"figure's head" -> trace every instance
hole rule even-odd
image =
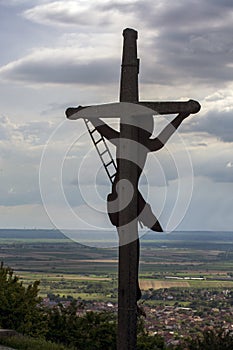
[[[144,115],[138,116],[133,119],[134,121],[134,126],[140,129],[140,134],[143,135],[148,138],[152,135],[154,127],[154,123],[153,116],[148,114]]]

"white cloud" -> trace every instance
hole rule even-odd
[[[93,85],[109,84],[117,80],[117,75],[118,60],[110,56],[102,57],[101,58],[95,55],[95,59],[89,50],[79,49],[64,48],[60,49],[43,49],[37,50],[29,55],[8,64],[0,68],[0,75],[2,79],[22,82],[50,84],[70,84]]]
[[[1,180],[0,185],[1,193],[0,204],[11,206],[26,204],[32,204],[40,202],[40,198],[38,180],[38,167],[41,155],[45,143],[53,129],[53,125],[48,122],[12,123],[8,117],[1,117],[1,127],[4,131],[5,137],[2,137],[2,133],[0,129],[0,149],[1,171]]]
[[[212,94],[208,96],[206,96],[205,100],[208,101],[212,102],[213,101],[217,101],[221,100],[222,101],[225,97],[223,92],[219,91],[218,91],[216,92],[215,92]]]
[[[105,31],[106,26],[111,27],[115,23],[122,20],[122,11],[118,11],[114,5],[109,0],[101,1],[55,1],[40,5],[34,7],[25,11],[23,16],[32,21],[48,25],[53,25],[58,26],[58,25],[70,27],[74,26],[77,28],[83,27],[89,31],[92,27],[92,31],[98,27],[97,31]],[[132,4],[132,1],[125,1],[123,8],[126,8]]]
[[[228,168],[233,168],[233,162],[231,161],[227,163],[226,166]]]
[[[227,142],[233,142],[233,132],[232,134],[233,126],[233,119],[232,117],[233,113],[233,109],[223,111],[219,110],[210,110],[201,118],[196,119],[192,119],[191,123],[186,125],[186,131],[198,132],[202,132],[218,138],[222,141]],[[218,146],[221,147],[221,145]]]

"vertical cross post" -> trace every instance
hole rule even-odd
[[[136,218],[138,210],[137,205],[137,174],[133,171],[129,161],[120,157],[118,165],[119,167],[119,186],[118,191],[120,207],[121,209],[127,200],[129,194],[123,180],[129,180],[134,191],[133,198],[130,203],[123,211],[119,211],[119,225],[118,229],[119,241],[118,288],[118,325],[117,350],[136,350],[137,328],[137,289],[138,267],[138,253],[139,245],[137,219],[130,222],[130,218]],[[139,61],[137,57],[137,32],[132,29],[125,29],[123,32],[124,39],[121,74],[120,97],[120,102],[138,102],[138,83]],[[133,135],[135,129],[130,126],[130,124],[124,123],[124,116],[121,116],[120,132],[121,136],[120,145],[120,155],[129,154],[136,151],[128,140],[137,140],[137,135]]]
[[[136,105],[150,108],[150,115],[152,110],[161,114],[168,114],[183,113],[188,115],[196,113],[200,110],[200,106],[198,102],[191,100],[184,102],[139,102],[138,87],[139,60],[137,57],[137,31],[130,29],[126,29],[122,32],[124,36],[120,91],[120,102],[128,102],[128,103],[91,106],[72,108],[67,108],[66,113],[67,117],[73,120],[81,118],[93,120],[94,126],[96,118],[114,117],[116,116],[120,117],[120,142],[117,142],[117,173],[114,180],[113,188],[113,192],[109,198],[109,204],[114,196],[113,202],[118,202],[119,206],[118,210],[108,211],[111,220],[114,226],[117,226],[119,238],[118,291],[118,327],[117,350],[136,350],[137,328],[137,302],[140,298],[140,290],[138,284],[139,244],[138,229],[138,181],[141,173],[140,164],[140,154],[139,129],[132,114],[131,107]],[[166,142],[183,121],[183,117],[179,115],[164,129],[163,134]],[[114,136],[109,138],[109,132],[103,131],[101,125],[95,125],[100,134],[108,139],[114,138]],[[125,109],[119,109],[123,106],[130,109],[131,113]],[[116,191],[118,192],[118,201],[115,201]],[[147,226],[154,230],[149,221]],[[119,114],[123,110],[125,115]]]

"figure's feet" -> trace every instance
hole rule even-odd
[[[143,223],[143,225],[147,227],[153,231],[158,232],[163,232],[163,230],[159,222],[153,213],[149,204],[146,204],[143,209],[139,216],[139,220]]]
[[[152,227],[148,227],[153,231],[158,232],[163,232],[163,230],[159,222],[160,221],[156,221],[156,222]]]

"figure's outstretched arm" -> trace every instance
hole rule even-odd
[[[119,137],[119,132],[118,132],[109,126],[100,119],[98,118],[94,118],[90,120],[90,121],[101,135],[107,139],[111,142],[116,145],[116,141]]]
[[[183,112],[177,115],[177,117],[165,127],[159,135],[155,138],[151,140],[149,140],[148,145],[149,150],[152,151],[156,151],[162,148],[173,134],[180,125],[184,119],[188,117],[191,114]]]

